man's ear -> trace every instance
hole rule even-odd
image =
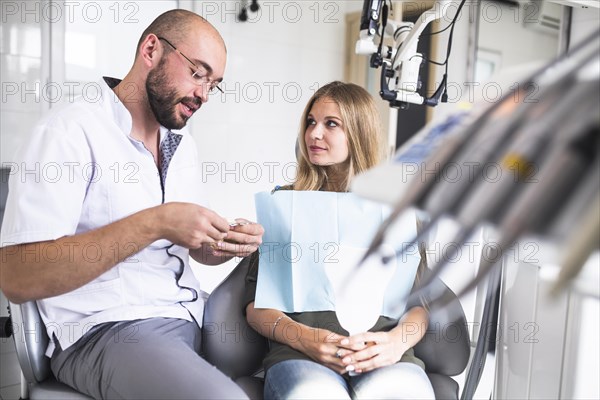
[[[162,54],[162,49],[159,43],[160,41],[157,36],[153,34],[149,34],[142,42],[139,49],[139,56],[142,60],[145,66],[150,68],[157,64]]]

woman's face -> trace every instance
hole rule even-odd
[[[308,152],[309,161],[313,164],[323,166],[329,166],[343,163],[349,158],[349,151],[348,142],[338,104],[329,98],[325,97],[318,100],[314,103],[308,115],[307,126],[304,137]]]

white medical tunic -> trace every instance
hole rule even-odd
[[[163,170],[163,180],[151,154],[141,142],[131,137],[132,121],[130,114],[104,80],[97,85],[101,95],[91,99],[82,98],[48,116],[36,128],[13,164],[9,181],[9,192],[0,239],[2,247],[16,244],[49,241],[99,228],[142,210],[166,202],[188,202],[204,205],[196,146],[190,135],[184,131],[171,131],[161,126],[161,146],[166,141],[175,142],[176,150]],[[38,301],[38,306],[49,336],[59,341],[62,349],[67,349],[92,327],[103,322],[163,317],[179,318],[196,322],[201,325],[204,302],[203,292],[189,265],[189,250],[160,239],[82,287],[62,295]],[[73,243],[69,248],[70,254],[80,253],[88,260],[100,259],[100,247],[93,244],[83,246]],[[57,260],[62,249],[57,246],[40,244],[39,254],[48,261]],[[112,250],[117,254],[135,245],[131,243],[115,243]],[[46,353],[49,357],[56,346],[51,339]]]

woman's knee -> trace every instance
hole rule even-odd
[[[339,399],[349,399],[348,389],[345,381],[340,375],[326,367],[310,361],[302,360],[288,360],[276,364],[269,369],[266,375],[265,382],[265,399],[322,399],[326,398]]]
[[[387,399],[434,399],[435,397],[431,383],[424,370],[415,364],[403,362],[369,372],[353,380],[352,384],[356,399],[370,399],[374,398]]]

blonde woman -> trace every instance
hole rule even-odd
[[[340,325],[334,311],[287,313],[273,309],[254,308],[259,256],[255,253],[247,276],[246,311],[248,322],[272,343],[264,362],[265,370],[265,399],[315,399],[381,398],[395,399],[434,398],[433,390],[420,360],[414,356],[412,347],[418,343],[426,331],[428,315],[423,305],[419,303],[408,304],[403,316],[398,320],[381,316],[370,331],[350,336]],[[332,82],[319,89],[309,101],[303,113],[298,140],[300,147],[297,177],[293,185],[280,189],[287,190],[346,192],[353,176],[376,165],[381,157],[380,135],[381,131],[377,111],[373,100],[366,90],[354,84]],[[291,330],[301,333],[291,338],[284,334]],[[419,332],[414,334],[415,327],[419,327]],[[410,326],[410,336],[405,333]]]

